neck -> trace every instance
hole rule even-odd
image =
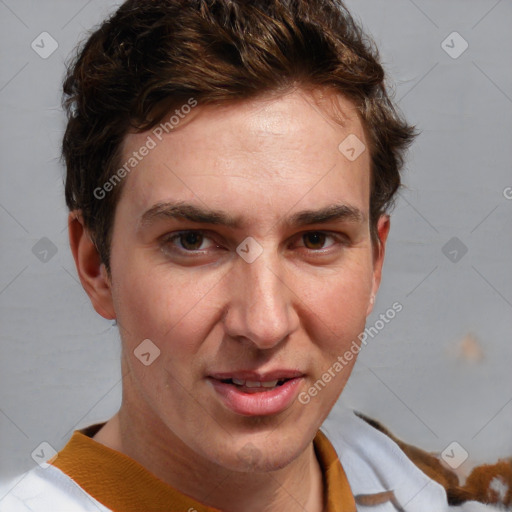
[[[285,510],[300,510],[304,512],[322,512],[324,499],[322,473],[311,442],[305,451],[287,466],[281,469],[267,472],[253,473],[233,472],[195,453],[157,419],[148,417],[141,411],[128,407],[123,399],[123,405],[118,413],[94,436],[94,440],[126,455],[136,461],[157,477],[179,491],[208,506],[227,512],[275,512]]]

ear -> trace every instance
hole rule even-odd
[[[115,319],[116,315],[114,310],[111,289],[110,279],[107,273],[105,266],[101,261],[100,255],[87,230],[84,225],[82,216],[80,211],[74,211],[69,214],[68,221],[68,230],[71,249],[73,255],[79,278],[84,289],[88,295],[94,308],[98,314],[107,319]]]
[[[373,253],[373,268],[372,287],[370,303],[369,303],[367,311],[367,316],[372,312],[375,298],[377,294],[380,285],[385,252],[386,243],[390,228],[390,219],[389,215],[381,215],[377,224],[377,229],[378,241],[374,242]]]

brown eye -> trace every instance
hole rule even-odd
[[[204,237],[201,233],[193,232],[186,232],[179,235],[179,241],[181,245],[184,249],[192,251],[197,250],[201,247]]]
[[[322,249],[325,243],[326,239],[326,234],[319,232],[310,232],[312,233],[307,233],[303,235],[303,239],[305,247],[309,249]]]

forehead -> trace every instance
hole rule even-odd
[[[251,204],[263,211],[288,209],[300,200],[302,208],[310,208],[335,201],[347,202],[364,211],[368,210],[370,153],[366,149],[355,159],[349,158],[354,155],[346,152],[346,141],[359,152],[366,144],[364,130],[353,103],[341,96],[318,91],[314,94],[299,90],[287,94],[220,106],[197,107],[171,113],[156,127],[143,133],[127,135],[123,145],[123,160],[127,161],[144,146],[150,147],[126,178],[120,202],[131,204],[130,214],[141,216],[145,210],[160,202],[182,200],[206,204],[216,209],[220,207],[236,210],[238,214],[250,210]],[[171,119],[173,128],[166,134],[165,125],[169,129]]]

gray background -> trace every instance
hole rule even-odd
[[[405,307],[365,348],[341,400],[380,420],[401,438],[430,450],[441,451],[455,439],[470,455],[468,465],[512,455],[512,269],[512,201],[504,196],[512,185],[512,2],[508,0],[352,0],[347,3],[372,34],[381,50],[383,61],[395,84],[396,97],[407,118],[423,131],[410,153],[405,176],[406,185],[394,212],[382,287],[369,326],[397,300]],[[16,481],[16,476],[35,465],[30,453],[44,440],[60,450],[74,429],[109,418],[120,405],[119,341],[117,329],[95,313],[79,284],[68,247],[59,147],[65,120],[60,108],[60,85],[67,56],[88,29],[105,17],[117,2],[93,0],[0,0],[0,48],[1,167],[0,218],[2,251],[0,256],[1,360],[0,366],[1,498]],[[469,48],[457,58],[450,57],[440,44],[455,30],[468,42]],[[44,30],[58,42],[57,50],[44,60],[30,46]],[[457,262],[451,261],[441,249],[455,236],[467,247],[467,253]],[[460,348],[463,338],[471,334],[473,349],[482,353],[481,361],[474,361]],[[329,434],[336,435],[336,408],[325,424]],[[455,53],[461,50],[461,40],[446,41]],[[58,251],[53,256],[48,241],[38,242],[46,236]]]

